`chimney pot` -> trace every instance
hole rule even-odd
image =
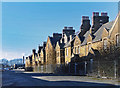
[[[65,29],[67,29],[66,25],[64,28]]]
[[[73,27],[68,27],[68,29],[73,29]]]
[[[99,12],[93,12],[93,16],[99,16]]]
[[[102,16],[107,16],[107,13],[106,12],[102,12],[101,15]]]
[[[31,50],[33,51],[33,55],[34,54],[36,53],[36,49]]]
[[[89,20],[89,16],[82,16],[82,20]]]

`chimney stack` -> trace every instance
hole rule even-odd
[[[62,34],[58,33],[53,33],[53,37],[55,38],[62,37]]]
[[[93,12],[92,23],[92,34],[93,34],[104,24],[108,22],[109,22],[109,17],[107,13],[106,12],[102,12],[101,15],[102,16],[99,16],[99,12]]]
[[[93,16],[99,16],[99,12],[93,12]]]
[[[38,48],[38,53],[40,53],[40,52],[43,47],[39,45]]]
[[[65,29],[67,29],[66,25],[64,28]]]
[[[34,55],[36,53],[36,49],[34,49],[32,51]]]
[[[46,46],[46,42],[43,42],[43,48],[47,47]]]
[[[80,32],[81,30],[80,36],[82,36],[89,30],[91,25],[90,24],[89,16],[82,16],[82,23],[80,27]]]
[[[41,50],[43,47],[39,45],[38,50]]]
[[[24,63],[24,55],[23,57],[23,65]]]
[[[107,16],[107,13],[106,12],[102,12],[101,15],[102,16]]]
[[[68,27],[69,30],[73,30],[73,27]]]
[[[89,16],[82,16],[82,20],[89,20]]]

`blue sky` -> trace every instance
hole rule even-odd
[[[90,17],[91,20],[92,16],[92,12],[96,11],[99,12],[108,12],[108,14],[110,17],[110,21],[115,19],[116,15],[117,17],[118,7],[118,3],[110,2],[112,3],[98,2],[70,2],[44,2],[46,3],[40,2],[9,2],[10,3],[6,2],[2,3],[2,50],[3,54],[2,58],[6,58],[9,59],[18,58],[22,57],[23,54],[27,55],[31,54],[31,50],[38,47],[38,44],[42,44],[43,41],[47,41],[47,38],[50,34],[50,36],[54,33],[52,32],[57,32],[61,33],[64,26],[72,26],[74,27],[76,31],[78,31],[81,23],[81,17],[85,15]]]

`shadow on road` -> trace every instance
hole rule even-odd
[[[73,80],[69,81],[68,80],[60,81],[50,81],[41,79],[33,78],[31,77],[34,76],[42,76],[40,77],[44,76],[42,77],[48,76],[52,76],[50,77],[55,76],[59,76],[55,74],[50,74],[46,73],[42,74],[44,73],[22,73],[10,72],[6,72],[8,73],[3,72],[3,77],[7,75],[4,74],[7,74],[9,78],[9,76],[13,77],[11,76],[15,77],[14,76],[16,77],[12,79],[13,78],[10,78],[11,80],[16,79],[18,80],[15,80],[15,84],[13,83],[12,85],[6,86],[5,87],[4,83],[2,88],[47,88],[45,87],[50,88],[118,88],[120,87],[111,84],[103,83],[86,82],[80,81],[71,81]],[[4,80],[3,78],[3,81],[8,80],[6,79]]]

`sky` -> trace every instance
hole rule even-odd
[[[62,33],[62,28],[63,30],[64,26],[73,26],[77,33],[78,29],[79,30],[81,23],[81,17],[84,16],[89,16],[92,23],[92,12],[96,11],[101,13],[102,12],[108,12],[109,18],[110,16],[110,21],[115,20],[116,17],[118,12],[118,3],[116,2],[3,2],[2,5],[2,55],[0,56],[0,60],[1,58],[5,58],[9,60],[15,58],[22,58],[23,55],[27,56],[31,54],[32,54],[32,49],[37,49],[39,44],[42,45],[42,42],[47,41],[47,37],[50,36],[52,36],[53,33]]]

